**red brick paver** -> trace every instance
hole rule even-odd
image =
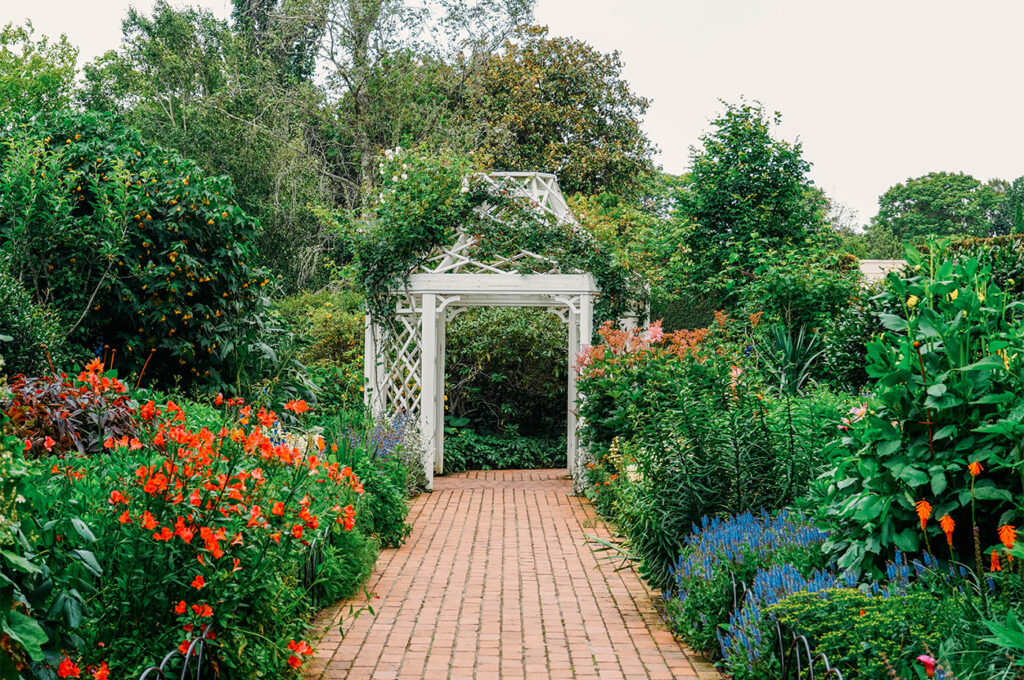
[[[417,678],[491,678],[620,679],[719,678],[714,669],[673,640],[659,620],[649,592],[634,573],[592,551],[584,534],[610,536],[588,501],[573,496],[564,469],[465,473],[435,480],[435,492],[416,498],[409,519],[415,529],[402,549],[383,551],[369,585],[377,616],[366,613],[353,617],[349,610],[362,604],[358,600],[329,607],[317,620],[326,631],[307,669],[307,677],[318,680]]]

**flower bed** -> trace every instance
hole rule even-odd
[[[307,404],[296,399],[285,405],[299,425],[288,438],[280,435],[277,413],[218,396],[213,409],[195,408],[201,422],[195,422],[185,405],[128,398],[126,387],[96,361],[74,379],[62,378],[44,392],[66,392],[47,406],[23,397],[32,385],[23,380],[7,410],[11,415],[4,441],[6,466],[24,471],[22,490],[33,511],[5,515],[7,530],[24,550],[20,556],[8,552],[5,573],[18,572],[12,596],[25,623],[7,644],[15,664],[44,675],[50,667],[61,677],[131,677],[175,646],[184,651],[204,631],[216,643],[209,649],[211,665],[226,677],[258,677],[300,668],[313,652],[305,633],[314,588],[334,599],[351,595],[366,576],[375,558],[381,526],[362,507],[392,504],[404,518],[404,476],[397,501],[386,486],[390,477],[375,453],[346,438],[330,441],[317,434],[301,434]],[[57,404],[72,399],[95,405],[99,419],[76,420]],[[323,558],[311,582],[302,573],[312,540],[324,543]],[[109,434],[102,416],[114,401],[130,418],[111,420]],[[56,422],[64,426],[63,437],[37,436]],[[357,474],[356,469],[369,470],[373,483]],[[100,444],[78,447],[91,437]]]

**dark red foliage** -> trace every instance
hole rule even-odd
[[[104,441],[109,437],[135,436],[139,422],[131,417],[138,405],[127,398],[124,385],[115,378],[102,375],[96,367],[81,373],[75,380],[64,374],[36,377],[17,376],[9,387],[11,394],[10,401],[0,404],[9,417],[15,434],[29,445],[27,454],[31,456],[58,455],[76,451],[81,454],[92,454],[102,450]]]

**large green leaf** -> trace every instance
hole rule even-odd
[[[32,618],[16,610],[10,610],[6,612],[2,627],[3,631],[21,646],[33,661],[39,661],[43,659],[42,645],[48,641],[48,636],[39,624]]]

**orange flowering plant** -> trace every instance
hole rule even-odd
[[[276,413],[244,404],[241,399],[220,399],[220,424],[197,427],[178,403],[145,401],[136,409],[137,435],[106,436],[100,455],[51,459],[46,491],[59,500],[56,514],[77,512],[90,518],[100,584],[87,606],[82,646],[68,658],[84,670],[106,662],[112,677],[128,677],[176,645],[184,648],[208,626],[215,641],[213,660],[224,675],[239,677],[281,673],[301,666],[311,653],[304,622],[316,583],[302,580],[311,541],[317,538],[329,545],[356,530],[363,485],[351,467],[341,463],[323,437],[281,433]],[[286,407],[300,418],[309,406],[297,399]]]
[[[1020,443],[1024,435],[1019,404],[1024,391],[1024,329],[1018,303],[1008,296],[984,259],[950,250],[948,243],[936,243],[924,254],[908,248],[909,267],[900,274],[890,273],[883,296],[902,311],[879,316],[887,331],[868,344],[866,371],[877,383],[863,416],[845,430],[841,439],[825,449],[834,464],[828,476],[827,502],[820,507],[820,519],[836,529],[825,548],[837,555],[841,567],[878,569],[894,548],[910,553],[945,546],[962,558],[975,553],[975,528],[982,543],[995,542],[997,529],[1019,515],[1024,469]]]

